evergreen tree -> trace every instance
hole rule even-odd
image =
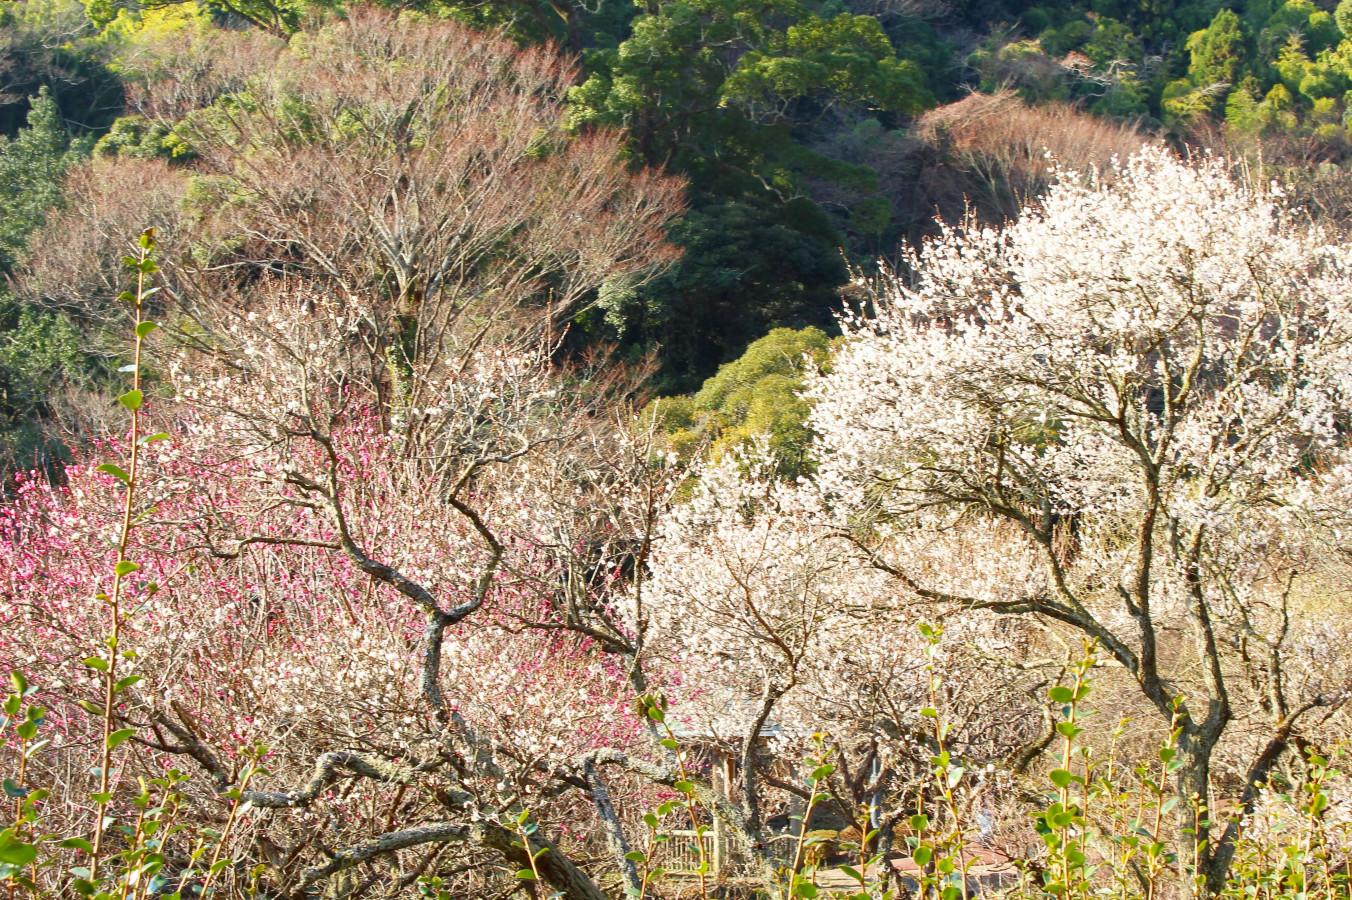
[[[59,197],[61,180],[66,170],[83,148],[78,145],[73,149],[55,101],[45,87],[32,99],[27,126],[13,139],[0,138],[0,272],[10,273],[28,235],[40,224],[47,210],[55,205]]]
[[[43,424],[53,395],[61,384],[93,373],[97,365],[81,352],[78,329],[65,317],[27,306],[0,287],[0,454],[8,464],[26,466],[49,459],[60,447],[48,441]],[[0,277],[12,274],[28,238],[60,199],[62,180],[67,168],[88,148],[83,140],[72,144],[54,99],[45,87],[32,99],[27,125],[12,139],[0,138]]]
[[[1231,9],[1222,9],[1215,16],[1208,27],[1191,35],[1187,43],[1190,59],[1188,77],[1196,87],[1206,89],[1218,85],[1232,86],[1236,83],[1246,60],[1246,39],[1238,16]]]

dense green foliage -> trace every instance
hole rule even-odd
[[[40,424],[54,400],[50,395],[69,383],[82,381],[99,367],[82,353],[78,331],[65,316],[21,304],[0,285],[0,457],[10,464],[27,465],[43,461],[53,449]],[[56,102],[45,87],[32,100],[27,125],[12,139],[0,137],[0,276],[10,276],[30,234],[59,201],[61,180],[67,168],[88,151],[88,139],[72,142],[62,122]]]
[[[811,178],[834,184],[877,181],[874,171],[827,157],[813,148],[822,138],[864,117],[894,124],[934,102],[921,68],[875,18],[828,5],[787,0],[679,0],[658,5],[634,19],[627,40],[586,54],[587,79],[570,93],[574,126],[608,125],[626,128],[638,160],[679,170],[691,180],[692,212],[671,234],[686,259],[665,279],[626,301],[638,314],[627,316],[614,336],[643,346],[662,345],[668,383],[689,386],[770,326],[826,324],[845,275],[838,248],[849,243],[844,225],[860,210],[878,210],[876,191],[829,213],[814,194]]]
[[[12,139],[0,138],[0,270],[11,272],[29,233],[41,224],[46,214],[59,201],[61,180],[67,168],[88,150],[87,141],[72,142],[62,122],[56,103],[44,87],[33,100],[26,127]]]
[[[748,445],[754,439],[764,436],[783,476],[794,477],[808,471],[807,449],[812,434],[806,423],[811,407],[801,396],[805,366],[826,367],[832,341],[823,331],[811,327],[800,330],[777,328],[752,343],[740,358],[724,365],[693,396],[664,399],[651,407],[676,451],[686,456],[702,451],[706,444],[714,457]]]
[[[1026,39],[988,47],[976,56],[985,85],[1000,79],[1013,81],[1029,101],[1080,98],[1101,113],[1141,116],[1177,130],[1208,123],[1224,123],[1234,135],[1281,135],[1318,140],[1326,152],[1341,153],[1348,138],[1345,116],[1352,79],[1352,46],[1345,29],[1352,28],[1352,9],[1307,0],[1248,0],[1239,4],[1197,0],[1182,3],[1156,2],[1127,3],[1097,2],[1036,6],[1020,11]]]
[[[1308,159],[1339,167],[1348,147],[1352,76],[1352,0],[1078,0],[1066,3],[977,0],[875,4],[854,0],[506,0],[373,0],[376,4],[501,30],[523,46],[551,42],[576,56],[579,71],[567,98],[572,136],[603,128],[624,129],[634,164],[659,167],[686,178],[688,209],[668,232],[681,258],[655,279],[609,282],[572,328],[569,347],[617,344],[631,359],[654,353],[660,365],[653,387],[665,394],[689,392],[772,328],[831,330],[850,266],[866,267],[926,230],[933,213],[958,214],[964,205],[995,216],[1029,186],[1027,159],[1017,174],[989,147],[957,146],[947,125],[920,127],[916,118],[971,91],[1014,90],[1028,104],[1065,103],[1181,140],[1223,134],[1237,147],[1262,147],[1266,162],[1291,166],[1331,219],[1344,216],[1336,169],[1309,169]],[[13,276],[31,230],[59,200],[62,173],[94,140],[98,155],[192,165],[182,119],[203,105],[248,105],[248,33],[288,38],[308,19],[344,14],[343,0],[19,0],[0,9],[1,133],[11,136],[0,158],[0,269]],[[4,415],[27,435],[43,399],[79,368],[78,325],[20,306],[6,295],[5,336],[41,329],[51,353],[33,354],[21,370],[8,371]],[[209,52],[226,41],[241,48],[234,64]],[[29,448],[33,439],[12,437],[7,446]]]

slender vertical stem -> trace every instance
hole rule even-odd
[[[791,896],[794,885],[793,883],[801,867],[805,842],[811,817],[819,794],[814,783],[800,826],[800,830],[790,871],[790,881],[789,888]]]
[[[116,718],[117,666],[122,625],[121,603],[128,549],[133,521],[135,491],[138,475],[140,439],[140,399],[125,405],[131,414],[131,428],[128,441],[129,455],[121,526],[118,539],[112,586],[106,598],[111,618],[111,630],[106,642],[108,649],[104,679],[102,714],[102,742],[100,750],[99,780],[90,869],[90,882],[97,884],[104,850],[105,824],[105,809],[110,802],[112,751],[110,744]],[[141,362],[144,337],[141,330],[143,305],[146,295],[146,266],[153,243],[153,233],[147,231],[138,245],[136,290],[133,298],[134,332],[135,336],[132,369],[132,391],[139,394],[141,387]]]
[[[695,842],[699,861],[698,874],[700,897],[704,900],[708,898],[706,875],[709,867],[703,843],[703,835],[698,819],[693,793],[682,792],[684,797],[692,828],[695,833]],[[681,781],[690,782],[689,774],[685,766],[682,753],[678,749],[674,753]],[[661,723],[670,742],[676,743],[677,738],[664,716]]]
[[[251,762],[243,774],[239,787],[233,791],[233,802],[224,828],[213,852],[206,879],[200,892],[201,898],[209,898],[211,889],[221,868],[218,866],[224,847],[230,837],[241,807],[243,794],[257,770],[256,762]],[[530,853],[529,842],[525,850]],[[532,869],[535,863],[532,858]]]

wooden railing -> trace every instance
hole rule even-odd
[[[700,856],[696,844],[697,838],[694,830],[674,830],[667,833],[671,839],[660,844],[655,861],[672,875],[693,875],[697,873],[700,862]],[[708,873],[712,876],[717,876],[722,864],[722,849],[713,829],[709,828],[698,840],[703,843],[704,857],[708,864]]]

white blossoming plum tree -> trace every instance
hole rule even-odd
[[[827,373],[811,378],[812,426],[819,435],[818,487],[835,505],[841,533],[916,600],[1051,621],[1098,643],[1161,718],[1178,729],[1180,809],[1194,797],[1213,811],[1214,759],[1225,738],[1251,751],[1229,786],[1241,809],[1250,808],[1277,760],[1299,741],[1306,721],[1332,714],[1347,702],[1346,636],[1303,608],[1311,592],[1340,590],[1320,569],[1346,550],[1352,481],[1348,410],[1352,403],[1352,250],[1285,206],[1278,191],[1237,180],[1218,159],[1183,160],[1153,147],[1103,173],[1060,171],[1050,192],[1005,229],[950,228],[909,258],[871,296],[869,315],[845,318],[846,341]],[[1222,884],[1242,825],[1238,816],[1223,829],[1199,826],[1200,866],[1212,891]]]

